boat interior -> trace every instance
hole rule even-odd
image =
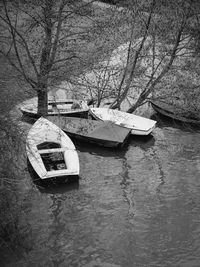
[[[38,145],[37,144],[38,151],[42,159],[43,163],[45,167],[48,172],[51,171],[68,169],[65,163],[63,152],[67,149],[65,148],[61,148],[60,144],[59,143],[51,142],[45,142]]]

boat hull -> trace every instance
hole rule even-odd
[[[41,179],[45,179],[57,177],[75,176],[79,175],[79,171],[80,169],[79,164],[79,160],[77,152],[74,145],[69,137],[60,129],[55,125],[46,119],[41,118],[36,121],[33,125],[28,134],[26,142],[26,149],[28,158],[33,168],[37,174]],[[60,169],[56,168],[51,169],[47,169],[44,162],[42,155],[46,155],[47,158],[49,158],[49,155],[54,155],[56,154],[62,154],[65,167]],[[41,146],[46,143],[51,144],[56,144],[56,148],[41,149]]]
[[[154,110],[159,114],[161,114],[161,115],[176,121],[180,122],[194,125],[199,127],[200,125],[200,117],[198,121],[198,119],[194,119],[184,116],[178,115],[176,110],[173,105],[165,103],[166,102],[158,101],[151,101],[151,105]]]
[[[48,119],[59,127],[65,132],[72,138],[89,143],[106,147],[122,147],[126,142],[130,134],[131,130],[124,127],[118,126],[111,122],[107,122],[92,120],[81,118],[67,117],[57,116],[49,116]]]
[[[148,135],[152,132],[156,125],[156,121],[150,119],[120,111],[106,108],[90,108],[89,112],[95,119],[105,121],[110,121],[118,125],[131,129],[131,134],[134,135]]]
[[[56,115],[69,116],[67,115],[76,116],[81,116],[86,115],[89,109],[88,104],[84,101],[79,101],[71,99],[59,100],[58,98],[56,101],[50,100],[48,102],[48,114],[46,115]],[[38,113],[38,108],[37,97],[35,97],[25,101],[19,105],[19,107],[23,115],[28,116],[34,118],[39,118],[40,116]]]

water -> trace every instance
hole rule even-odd
[[[128,146],[121,150],[111,150],[80,144],[77,147],[80,160],[81,172],[79,182],[55,188],[43,189],[37,187],[28,175],[23,179],[27,181],[23,188],[23,207],[26,221],[21,223],[29,228],[29,246],[21,259],[12,258],[7,266],[44,266],[131,267],[200,267],[200,133],[165,125],[155,129],[151,137],[131,137]]]

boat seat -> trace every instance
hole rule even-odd
[[[48,171],[45,176],[46,177],[41,178],[44,179],[50,178],[56,176],[54,177],[59,176],[75,175],[79,175],[76,173],[78,172],[72,169],[63,169],[61,170],[56,170]]]
[[[37,151],[41,154],[53,153],[60,152],[65,152],[65,151],[70,149],[66,147],[65,147],[61,148],[57,148],[47,149],[41,149]]]
[[[73,101],[50,101],[49,100],[48,105],[55,105],[55,106],[59,104],[61,105],[64,104],[73,104]]]

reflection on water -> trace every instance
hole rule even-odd
[[[155,129],[153,135],[144,138],[132,136],[127,147],[121,150],[104,149],[84,144],[77,145],[81,169],[79,182],[69,185],[62,185],[45,189],[37,187],[27,188],[28,196],[24,201],[26,205],[26,213],[29,218],[30,235],[35,246],[25,256],[27,265],[38,266],[88,266],[117,267],[121,266],[132,267],[164,267],[172,266],[189,267],[200,266],[200,141],[199,143],[200,133],[182,130],[178,127],[172,127],[163,124]]]

